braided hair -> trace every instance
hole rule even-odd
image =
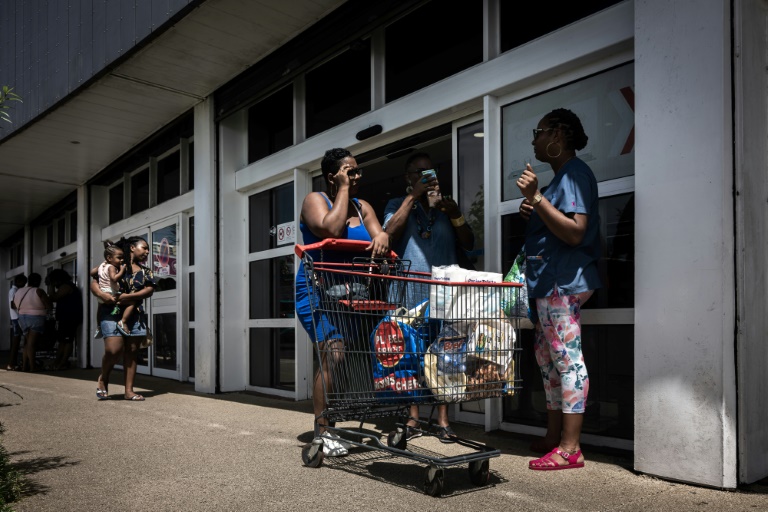
[[[143,237],[137,236],[132,236],[128,238],[121,237],[121,239],[114,244],[122,250],[126,256],[126,263],[130,265],[132,262],[131,252],[130,248],[141,242],[147,243]]]
[[[109,240],[103,241],[104,249],[104,258],[107,259],[111,256],[114,256],[118,250],[124,250],[118,244]]]
[[[588,137],[585,133],[580,119],[571,110],[563,108],[557,108],[545,115],[543,119],[551,129],[559,129],[565,139],[566,144],[566,149],[577,150],[581,150],[587,145]]]

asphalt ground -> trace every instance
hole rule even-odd
[[[491,432],[454,422],[452,426],[459,436],[497,448],[500,454],[489,459],[489,484],[473,485],[467,463],[445,468],[442,495],[433,498],[424,492],[428,465],[419,459],[478,454],[479,450],[439,443],[434,437],[423,437],[407,443],[414,456],[402,457],[381,449],[353,448],[345,458],[325,458],[318,469],[304,466],[301,449],[313,440],[311,401],[294,402],[242,392],[212,395],[195,392],[192,384],[138,375],[136,391],[147,397],[143,403],[123,400],[122,372],[115,371],[108,401],[98,401],[95,394],[98,369],[72,370],[50,373],[0,372],[0,420],[8,431],[0,438],[16,467],[22,471],[29,487],[23,499],[11,506],[17,511],[293,511],[310,509],[364,511],[434,510],[489,511],[768,511],[768,480],[732,491],[686,485],[633,472],[631,453],[607,451],[584,445],[585,468],[544,472],[528,470],[528,461],[537,456],[528,450],[530,439],[518,434]],[[395,418],[383,417],[362,425],[369,436],[384,436],[394,428]],[[337,426],[356,429],[360,424],[348,422]]]

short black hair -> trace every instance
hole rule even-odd
[[[425,158],[430,160],[431,161],[432,161],[431,157],[428,153],[424,152],[418,152],[409,156],[405,163],[405,170],[407,171],[408,169],[414,161],[421,158]]]
[[[27,282],[27,277],[23,274],[19,274],[14,277],[14,285],[18,288],[20,288],[26,286]]]
[[[38,273],[34,273],[34,272],[29,275],[28,280],[28,285],[31,287],[39,287],[42,282],[42,276]]]
[[[327,183],[328,175],[337,173],[340,168],[344,159],[353,156],[347,149],[341,148],[333,148],[326,151],[321,163],[321,168],[325,184]]]
[[[47,277],[48,281],[55,286],[67,283],[71,281],[71,277],[69,273],[65,270],[60,268],[51,270]]]
[[[566,141],[566,149],[577,150],[581,150],[587,145],[588,137],[585,133],[581,121],[575,113],[568,109],[562,108],[557,108],[545,115],[543,119],[550,128],[559,129],[564,136]]]

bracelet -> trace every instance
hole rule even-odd
[[[463,215],[456,219],[450,219],[451,224],[455,227],[460,227],[467,223],[466,222],[466,221]]]

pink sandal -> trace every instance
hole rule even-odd
[[[578,458],[582,454],[581,450],[576,451],[575,453],[571,454],[557,447],[546,455],[538,459],[529,462],[529,469],[534,470],[543,470],[541,471],[553,470],[572,469],[584,467],[584,462],[578,462]],[[567,463],[561,465],[551,459],[551,457],[556,454],[565,459]]]

